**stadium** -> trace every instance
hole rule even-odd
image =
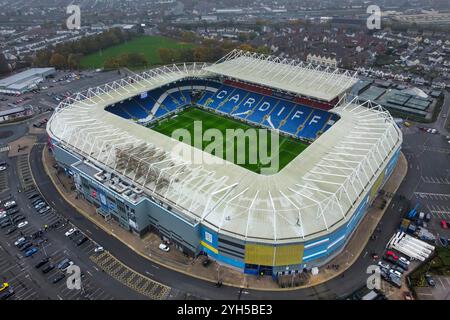
[[[282,275],[301,272],[306,268],[323,265],[342,251],[378,193],[395,168],[402,143],[402,135],[389,113],[370,102],[360,103],[357,97],[349,97],[349,91],[358,80],[355,74],[348,71],[265,55],[235,50],[213,64],[199,63],[166,66],[154,69],[78,93],[60,103],[47,125],[50,146],[58,164],[73,179],[79,195],[96,207],[96,212],[106,219],[114,219],[122,227],[139,236],[154,232],[186,254],[193,256],[204,254],[218,262],[250,274]],[[195,164],[190,157],[173,152],[181,142],[171,137],[172,131],[181,127],[191,130],[194,121],[202,121],[207,128],[266,128],[280,136],[279,171],[266,174],[261,170],[261,164],[237,164],[232,161],[207,161]],[[208,160],[217,160],[217,156],[204,151],[202,146],[187,146],[192,153]]]

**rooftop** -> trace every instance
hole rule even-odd
[[[352,72],[294,60],[284,59],[277,57],[238,50],[234,50],[216,63],[206,68],[207,71],[217,74],[285,91],[304,96],[326,101],[330,101],[334,99],[350,89],[358,80],[356,76],[356,72]]]

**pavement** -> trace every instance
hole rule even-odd
[[[419,300],[450,300],[450,277],[436,276],[432,276],[436,284],[434,288],[429,286],[425,287],[416,287],[415,290]]]

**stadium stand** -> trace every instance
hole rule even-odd
[[[106,109],[119,116],[129,119],[139,119],[145,121],[162,117],[177,109],[191,104],[191,94],[193,90],[204,91],[197,104],[234,117],[243,120],[272,129],[277,129],[285,133],[305,139],[314,140],[322,133],[329,129],[337,120],[337,116],[326,111],[330,104],[323,104],[303,98],[282,95],[267,89],[234,81],[225,80],[223,85],[216,81],[198,80],[183,80],[170,87],[166,86],[150,91],[146,95],[142,95]]]

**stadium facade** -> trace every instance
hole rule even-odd
[[[141,236],[150,231],[158,233],[162,238],[189,255],[205,254],[219,262],[251,274],[268,274],[277,275],[301,272],[305,268],[324,265],[342,250],[363,218],[375,197],[395,168],[400,152],[402,135],[389,113],[369,102],[360,103],[357,97],[349,98],[348,93],[357,80],[356,75],[347,71],[239,51],[233,51],[216,63],[165,66],[81,92],[63,101],[48,122],[49,143],[57,162],[73,180],[80,195],[95,206],[98,214],[115,220],[124,228]],[[278,173],[267,175],[257,174],[230,162],[195,164],[172,151],[178,142],[149,128],[155,122],[172,117],[179,111],[194,105],[242,121],[257,127],[265,127],[312,144]],[[192,147],[192,153],[202,153],[202,157],[215,157]]]

